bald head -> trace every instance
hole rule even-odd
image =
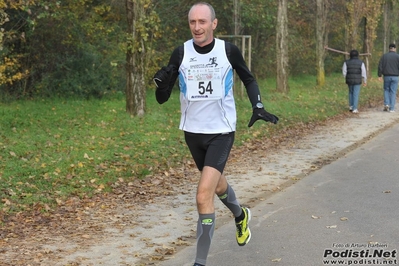
[[[190,19],[190,14],[193,9],[194,8],[200,6],[204,6],[208,8],[210,13],[210,17],[211,21],[215,20],[216,16],[214,8],[208,3],[204,2],[199,2],[195,4],[191,7],[191,8],[189,12],[188,16]]]
[[[214,38],[213,36],[213,32],[216,28],[217,24],[217,20],[215,17],[215,13],[213,7],[207,3],[201,2],[192,6],[188,14],[188,19],[190,28],[193,38],[194,43],[202,47],[212,42]]]

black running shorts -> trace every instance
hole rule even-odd
[[[233,132],[222,134],[199,134],[195,133],[185,132],[185,140],[187,144],[198,169],[199,169],[201,172],[204,166],[209,166],[214,168],[223,173],[223,171],[230,153],[234,140],[235,133]]]

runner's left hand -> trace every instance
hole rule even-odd
[[[248,125],[248,127],[251,127],[257,120],[261,119],[267,122],[270,122],[276,125],[279,119],[278,117],[268,112],[263,108],[255,108],[253,111],[253,113]]]

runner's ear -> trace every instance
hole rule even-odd
[[[212,22],[212,29],[215,30],[217,26],[217,23],[218,21],[216,17]]]

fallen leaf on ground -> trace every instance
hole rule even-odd
[[[326,228],[331,229],[337,228],[337,225],[333,225],[329,226],[326,226]]]

